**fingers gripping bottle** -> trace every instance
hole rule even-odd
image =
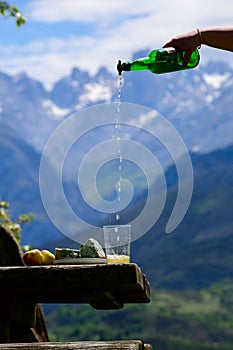
[[[121,75],[122,71],[132,71],[149,70],[153,73],[158,74],[172,72],[196,67],[199,63],[200,57],[198,50],[196,49],[193,51],[188,64],[186,65],[183,64],[183,60],[185,52],[177,48],[170,47],[168,48],[164,48],[151,51],[148,55],[148,57],[140,58],[136,60],[132,61],[128,61],[121,63],[121,60],[118,61],[117,68],[119,75]]]

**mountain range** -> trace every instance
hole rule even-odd
[[[190,150],[204,152],[227,146],[232,143],[232,107],[231,98],[233,87],[233,69],[225,63],[217,62],[209,62],[208,66],[200,64],[195,69],[165,74],[157,75],[147,71],[137,72],[125,72],[121,98],[122,102],[130,102],[156,110],[170,122],[174,125]],[[119,82],[117,71],[115,75],[109,72],[103,67],[93,77],[87,72],[75,67],[68,76],[57,81],[49,91],[39,82],[29,77],[24,73],[13,76],[0,72],[0,122],[10,126],[15,133],[37,149],[41,151],[55,127],[69,116],[83,109],[97,104],[117,101]],[[153,132],[153,121],[147,120],[145,126]],[[135,57],[144,57],[146,52],[138,52]]]
[[[164,212],[156,224],[142,237],[132,244],[132,259],[141,265],[148,275],[153,284],[160,287],[179,288],[193,287],[200,288],[222,278],[233,275],[232,267],[232,195],[233,145],[232,131],[233,127],[232,112],[233,73],[232,68],[221,62],[217,63],[210,63],[204,67],[201,63],[196,69],[161,75],[155,75],[149,72],[125,72],[124,83],[121,92],[121,101],[133,103],[156,111],[168,120],[179,132],[190,152],[194,173],[194,189],[191,204],[185,217],[173,234],[164,234],[165,225],[174,204],[178,190],[176,166],[167,163],[165,169],[168,192]],[[56,128],[70,116],[92,106],[105,103],[117,102],[117,97],[119,86],[119,78],[102,67],[94,77],[75,67],[69,76],[61,78],[49,91],[39,82],[29,77],[24,73],[13,76],[0,72],[0,196],[11,203],[10,209],[13,217],[22,212],[35,214],[36,220],[23,228],[23,243],[29,243],[35,246],[53,248],[57,246],[75,246],[75,243],[67,239],[51,222],[42,204],[39,185],[39,167],[44,146]],[[131,206],[127,212],[130,218],[139,212],[143,207],[147,193],[143,184],[141,192],[136,193],[135,206]],[[146,129],[155,132],[156,126],[153,119],[147,118],[144,125]],[[73,184],[65,189],[70,197],[70,202],[78,200],[72,194]],[[135,178],[135,170],[132,166],[131,172],[134,176],[137,189],[141,186],[141,175]],[[79,209],[88,216],[85,205]],[[138,52],[135,57],[145,56],[145,52]],[[107,193],[102,182],[102,193]],[[134,118],[135,125],[139,122]],[[84,153],[85,149],[78,151]]]

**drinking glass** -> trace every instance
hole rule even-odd
[[[104,239],[105,248],[107,259],[107,264],[116,263],[130,263],[130,254],[131,232],[131,225],[107,225],[103,227]]]

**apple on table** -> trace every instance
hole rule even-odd
[[[45,249],[41,251],[38,249],[33,249],[24,253],[23,258],[24,263],[29,266],[46,265],[48,265],[53,264],[53,263],[55,259],[55,255],[49,251]]]
[[[42,265],[48,265],[53,264],[53,263],[55,259],[55,255],[51,252],[48,250],[45,249],[41,251],[42,257]]]
[[[23,260],[25,264],[30,266],[37,265],[41,265],[42,263],[42,254],[40,250],[38,249],[31,249],[33,250],[26,251],[23,256]]]

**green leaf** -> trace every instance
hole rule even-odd
[[[8,4],[8,3],[4,1],[0,1],[0,15],[6,16],[6,13],[8,13],[8,16],[11,17],[15,17],[16,19],[16,25],[19,27],[24,24],[26,23],[26,21],[25,19],[18,9],[17,6]]]

